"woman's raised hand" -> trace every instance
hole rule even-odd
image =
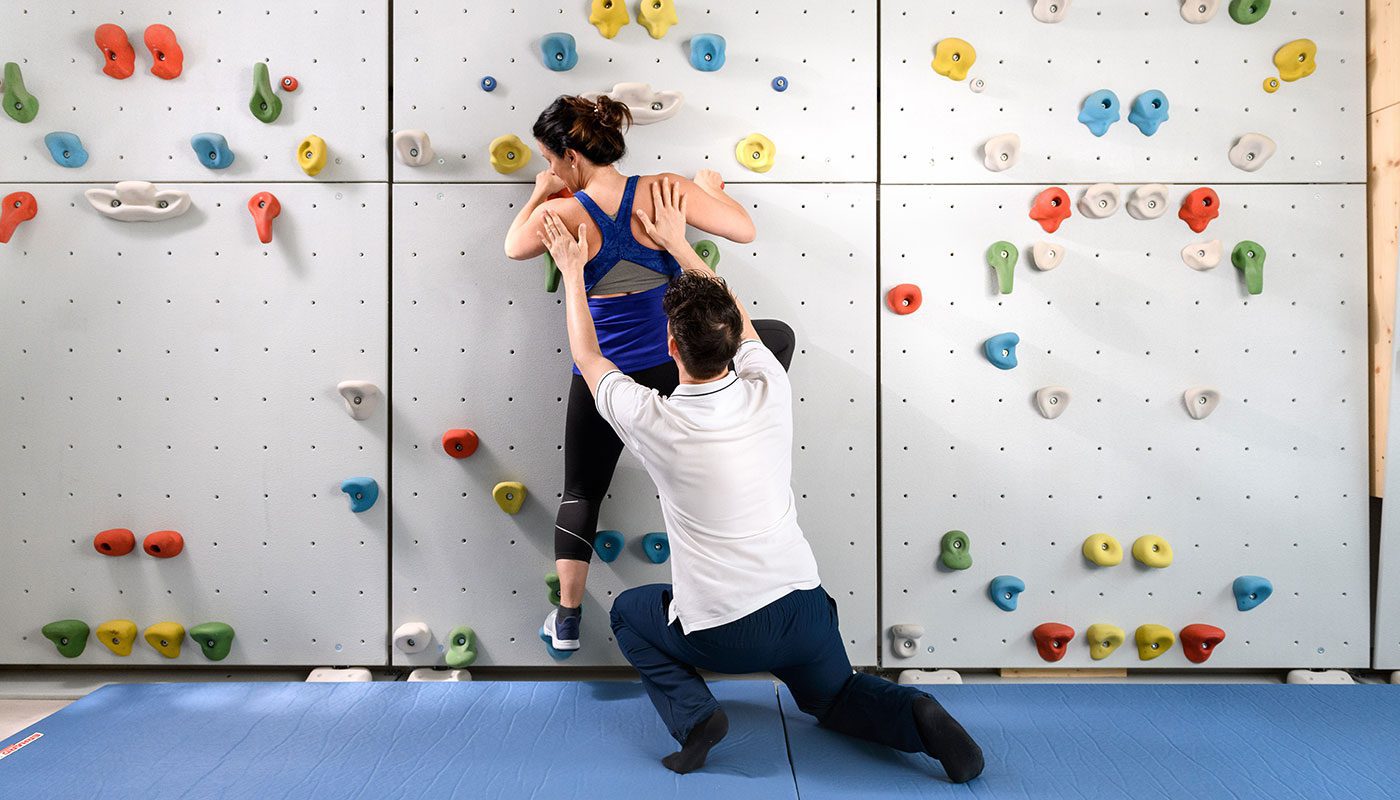
[[[719,173],[713,170],[704,169],[697,172],[693,180],[696,185],[709,194],[713,195],[722,192],[724,188],[724,182]]]
[[[543,228],[540,238],[560,271],[567,280],[582,275],[588,257],[587,225],[580,223],[577,240],[570,234],[562,220],[554,212],[546,211],[544,215]]]
[[[551,170],[547,169],[537,174],[535,181],[535,196],[542,198],[546,198],[563,190],[565,187],[563,180],[556,175]]]
[[[651,188],[655,217],[654,222],[644,209],[638,208],[634,211],[642,223],[644,232],[663,249],[670,250],[674,247],[685,245],[686,221],[686,198],[680,195],[679,187],[671,182],[667,176],[660,181],[652,183]]]

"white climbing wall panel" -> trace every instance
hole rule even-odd
[[[1026,213],[1039,187],[907,187],[881,191],[882,283],[923,286],[924,307],[908,316],[882,311],[883,624],[919,623],[927,629],[916,658],[895,658],[887,635],[883,647],[885,666],[1042,666],[1029,633],[1042,622],[1066,622],[1080,634],[1059,666],[1141,667],[1131,642],[1105,662],[1092,662],[1082,634],[1091,623],[1111,623],[1131,633],[1140,624],[1213,624],[1227,631],[1210,667],[1360,667],[1369,663],[1365,189],[1361,186],[1222,186],[1222,215],[1200,236],[1173,216],[1139,222],[1123,211],[1104,221],[1075,216],[1049,236]],[[1084,538],[1109,532],[1128,550],[1140,534],[1162,535],[1175,549],[1175,563],[1164,570],[1148,570],[1128,556],[1115,568],[1092,567],[1080,553]],[[1267,249],[1263,294],[1250,297],[1228,254],[1241,239],[1254,239]],[[985,250],[1002,238],[1021,248],[1013,293],[1000,296]],[[1246,614],[1236,610],[1230,586],[1238,575],[1261,575],[1273,581],[1274,597]],[[954,572],[937,564],[940,537],[954,528],[971,538],[972,568]],[[997,370],[982,354],[983,340],[1008,330],[1020,334],[1019,367]],[[1179,251],[1190,242],[1221,239],[1227,255],[1218,268],[1197,272],[1184,265]],[[1016,575],[1027,584],[1015,612],[1002,612],[988,599],[988,582],[997,575]],[[1204,421],[1188,417],[1181,394],[1192,386],[1214,387],[1224,396],[1220,407]],[[1055,384],[1073,395],[1061,417],[1045,420],[1033,404],[1036,390]],[[1032,244],[1052,240],[1068,252],[1060,267],[1043,273],[1030,265]],[[1150,667],[1190,667],[1178,645]],[[1169,207],[1175,208],[1189,187],[1173,187]]]
[[[308,133],[322,136],[331,152],[319,182],[387,180],[388,0],[316,0],[294,3],[276,0],[229,3],[129,0],[103,3],[47,0],[8,0],[0,17],[0,60],[19,63],[27,89],[39,100],[38,117],[25,125],[0,116],[0,173],[8,180],[51,181],[311,181],[297,165],[296,146]],[[277,121],[265,125],[249,111],[255,61],[267,62],[274,87],[284,74],[299,79],[296,92],[280,92],[284,108]],[[123,27],[136,54],[135,74],[120,81],[102,73],[103,55],[93,40],[95,28],[107,22]],[[150,74],[152,59],[142,39],[147,25],[161,23],[173,29],[184,53],[184,73],[171,81]],[[85,166],[71,169],[55,164],[44,144],[44,135],[55,130],[76,133],[91,156]],[[234,164],[221,171],[204,168],[190,145],[191,136],[205,131],[223,134],[235,156]]]
[[[1041,24],[1031,15],[1032,0],[885,0],[881,5],[881,181],[887,183],[1025,183],[1059,181],[1365,182],[1366,176],[1365,102],[1366,82],[1366,9],[1364,0],[1274,2],[1265,19],[1247,27],[1233,22],[1223,0],[1213,21],[1195,26],[1181,19],[1179,0],[1074,0],[1064,22]],[[1318,44],[1316,73],[1270,94],[1263,90],[1264,78],[1278,74],[1272,59],[1282,44],[1306,37]],[[977,50],[967,81],[955,82],[931,69],[934,44],[949,37],[965,39]],[[1279,151],[1261,170],[1248,174],[1233,167],[1226,156],[1239,135],[1259,131],[1275,140]],[[1077,118],[1086,96],[1110,88],[1120,99],[1122,119],[1098,139]],[[1128,121],[1129,108],[1137,95],[1154,88],[1167,94],[1171,118],[1150,138]],[[1012,132],[1022,137],[1021,163],[1003,172],[991,173],[983,166],[983,144],[989,137]],[[971,81],[981,78],[987,87],[980,95],[970,90]]]
[[[530,181],[543,163],[537,150],[529,166],[506,177],[495,172],[487,158],[489,142],[511,132],[535,149],[531,129],[539,113],[558,95],[608,91],[619,82],[645,82],[655,89],[681,91],[686,103],[674,118],[652,125],[635,127],[628,136],[629,155],[621,167],[629,172],[720,170],[729,181],[801,182],[874,181],[876,169],[876,3],[871,0],[772,0],[758,4],[686,1],[676,3],[679,21],[661,40],[652,39],[637,21],[637,2],[627,2],[631,22],[609,41],[588,23],[587,1],[547,2],[540,0],[401,0],[394,4],[394,128],[426,130],[438,157],[434,163],[416,168],[394,161],[395,181]],[[754,131],[768,136],[778,148],[776,166],[763,176],[737,167],[735,144]],[[555,73],[542,66],[539,39],[553,32],[569,33],[577,41],[578,66]],[[726,64],[716,72],[699,72],[688,61],[690,37],[704,33],[720,34],[726,41]],[[488,74],[499,82],[494,92],[483,92],[479,81]],[[777,75],[790,80],[784,93],[771,88]]]
[[[552,664],[536,634],[550,606],[543,576],[553,570],[553,524],[562,485],[564,418],[571,375],[560,295],[544,292],[542,261],[510,262],[500,253],[499,238],[529,192],[518,184],[396,186],[394,203],[393,366],[394,409],[393,623],[425,621],[435,634],[431,648],[419,654],[392,653],[395,665],[441,665],[440,646],[451,628],[466,623],[479,634],[479,666]],[[794,328],[799,348],[792,365],[796,423],[794,481],[800,521],[816,552],[826,588],[839,602],[849,654],[856,664],[876,663],[875,472],[875,199],[873,186],[735,186],[734,196],[749,207],[760,236],[747,247],[721,241],[720,273],[731,280],[756,317],[781,318]],[[571,666],[626,664],[611,638],[607,612],[616,593],[633,586],[670,580],[669,565],[652,565],[641,552],[641,536],[663,527],[654,487],[638,461],[625,452],[601,512],[600,528],[623,531],[628,547],[611,565],[594,558],[585,605],[582,652],[566,662]],[[470,458],[455,461],[441,450],[441,435],[451,428],[471,428],[481,436],[480,449]],[[530,495],[519,515],[505,515],[490,497],[495,483],[508,480],[524,482]]]
[[[347,414],[335,386],[344,379],[369,380],[387,389],[387,186],[373,184],[275,185],[282,208],[270,245],[259,244],[246,204],[255,190],[245,185],[169,184],[190,193],[194,206],[178,219],[154,223],[122,223],[100,217],[83,198],[84,184],[0,185],[0,195],[22,188],[35,194],[41,212],[0,249],[0,370],[4,388],[0,395],[0,478],[6,509],[0,544],[0,663],[209,664],[188,639],[179,660],[168,661],[142,642],[124,659],[92,641],[76,662],[62,658],[37,630],[48,621],[130,619],[143,629],[154,622],[227,622],[237,631],[228,664],[383,664],[387,610],[387,413],[357,422]],[[352,514],[338,483],[349,476],[374,476],[384,491],[375,508]],[[91,540],[98,531],[121,526],[136,532],[139,549],[119,559],[95,553]],[[157,559],[140,552],[140,538],[162,528],[182,533],[186,550],[174,559]]]

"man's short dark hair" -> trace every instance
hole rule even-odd
[[[692,377],[703,380],[720,376],[727,370],[741,343],[743,326],[741,314],[723,278],[685,271],[672,281],[664,296],[663,306],[669,322],[671,335],[676,341],[679,357],[686,370]]]

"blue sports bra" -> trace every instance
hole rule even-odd
[[[619,261],[627,260],[670,279],[682,272],[679,263],[667,252],[647,247],[638,242],[632,232],[631,224],[634,196],[639,176],[630,176],[627,181],[616,217],[609,216],[583,191],[574,192],[574,196],[583,206],[600,231],[601,243],[599,251],[585,266],[584,274],[586,291],[590,291]]]

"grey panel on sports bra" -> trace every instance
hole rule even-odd
[[[668,282],[668,277],[628,260],[624,259],[618,261],[594,286],[588,294],[592,296],[642,292],[653,289]]]

